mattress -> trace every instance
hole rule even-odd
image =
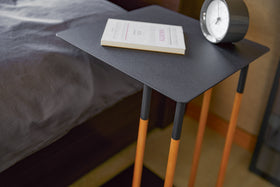
[[[105,0],[1,0],[0,5],[0,129],[0,172],[17,162],[60,138],[73,128],[89,118],[101,112],[123,98],[140,90],[142,86],[134,80],[70,45],[55,36],[57,32],[70,28],[78,27],[85,24],[92,24],[100,18],[108,17],[125,12],[123,9]]]

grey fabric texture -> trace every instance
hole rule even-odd
[[[105,0],[6,0],[0,2],[0,171],[4,170],[23,158],[48,145],[64,135],[71,129],[79,124],[125,97],[132,94],[141,89],[141,84],[108,66],[58,38],[54,35],[60,31],[86,24],[92,24],[100,18],[114,15],[125,12],[123,9]]]

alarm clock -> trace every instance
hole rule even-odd
[[[242,40],[247,32],[249,24],[249,15],[248,10],[245,3],[241,0],[205,0],[202,6],[200,14],[200,24],[202,32],[206,39],[212,43],[225,43],[236,42]]]

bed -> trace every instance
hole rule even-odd
[[[0,5],[0,118],[0,184],[10,186],[65,186],[70,184],[79,177],[92,169],[125,146],[135,140],[137,132],[137,124],[139,111],[142,85],[132,79],[92,57],[57,38],[55,34],[60,31],[86,24],[92,24],[102,17],[109,17],[127,11],[108,1],[100,0],[1,0]],[[153,93],[153,99],[152,108],[160,108],[159,112],[151,116],[151,128],[156,124],[167,124],[171,118],[167,116],[163,119],[159,118],[169,111],[164,109],[166,104],[161,94]],[[130,133],[119,133],[126,131]]]

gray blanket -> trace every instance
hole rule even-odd
[[[0,172],[23,158],[48,145],[64,135],[72,128],[92,116],[111,106],[119,100],[140,90],[141,86],[133,80],[75,48],[69,45],[55,36],[56,32],[86,24],[92,24],[101,17],[108,17],[125,11],[105,0],[1,0],[0,5]]]

